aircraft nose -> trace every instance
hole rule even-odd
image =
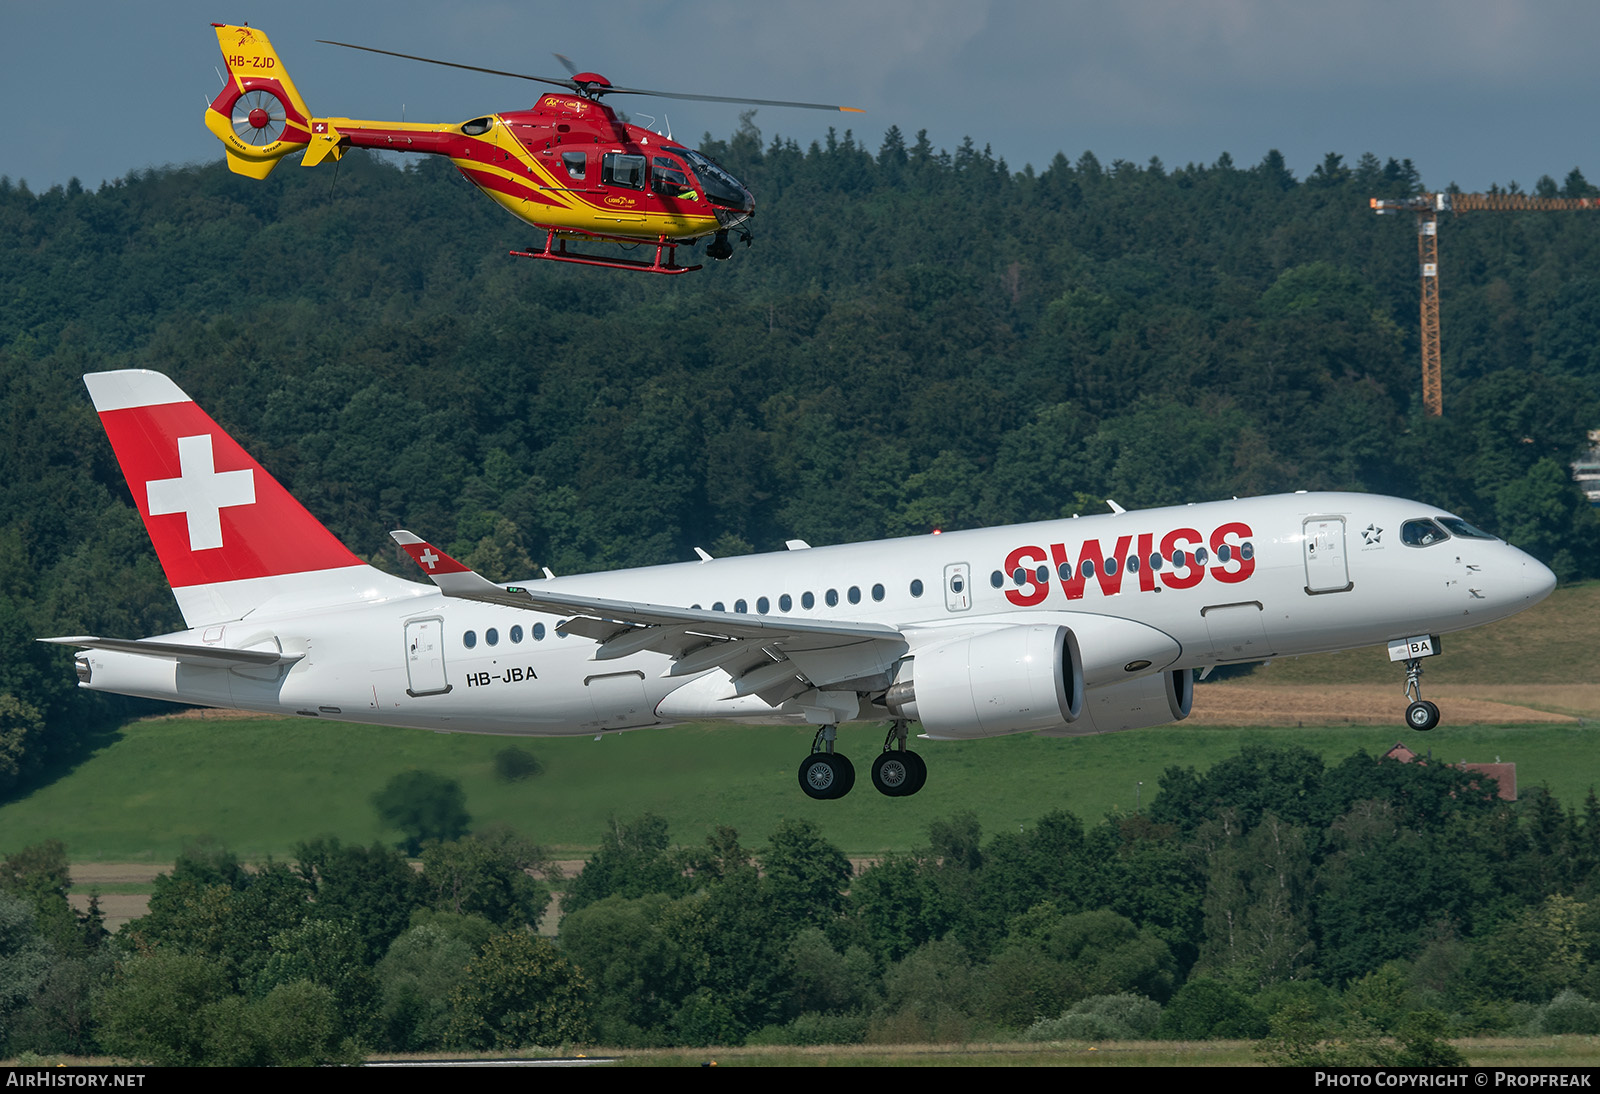
[[[1557,582],[1556,576],[1547,566],[1528,555],[1522,554],[1521,572],[1524,589],[1530,605],[1537,603],[1548,597],[1555,587]]]

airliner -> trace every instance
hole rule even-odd
[[[784,551],[649,567],[497,585],[409,530],[391,534],[427,580],[407,581],[364,563],[302,506],[165,374],[127,369],[83,377],[187,626],[183,631],[139,640],[83,635],[41,640],[78,647],[74,668],[81,687],[182,703],[328,720],[514,736],[593,735],[708,720],[816,726],[812,747],[797,769],[800,789],[814,799],[842,798],[855,784],[854,764],[834,747],[841,723],[883,723],[884,745],[869,765],[874,788],[891,797],[914,795],[927,781],[927,762],[907,745],[913,722],[928,742],[1027,733],[1067,738],[1169,724],[1189,715],[1196,672],[1279,657],[1383,645],[1405,673],[1405,724],[1428,731],[1439,722],[1438,708],[1421,697],[1422,661],[1440,652],[1440,635],[1509,617],[1543,600],[1556,584],[1551,570],[1530,556],[1437,506],[1371,494],[1307,492],[1132,510],[1017,525],[817,548],[793,539]]]

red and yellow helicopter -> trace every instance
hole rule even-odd
[[[711,237],[705,254],[718,260],[731,257],[730,229],[749,236],[743,225],[754,213],[754,198],[742,183],[704,154],[621,119],[601,99],[612,94],[857,112],[853,107],[618,88],[594,72],[581,72],[557,54],[572,74],[569,79],[549,79],[334,42],[325,43],[419,61],[550,84],[565,90],[543,94],[530,109],[484,115],[459,124],[429,124],[312,116],[264,32],[246,25],[213,24],[228,70],[226,86],[206,110],[205,125],[224,143],[232,172],[264,179],[283,157],[304,149],[304,167],[339,158],[352,147],[446,155],[466,178],[512,214],[545,233],[543,248],[510,252],[517,256],[668,274],[700,269],[676,263],[676,247]],[[649,261],[568,251],[569,239],[650,245],[655,256]]]

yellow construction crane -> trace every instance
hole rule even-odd
[[[1419,262],[1421,279],[1421,345],[1424,407],[1427,415],[1442,416],[1442,380],[1441,376],[1437,229],[1439,213],[1444,212],[1598,210],[1600,201],[1594,198],[1540,197],[1510,193],[1442,193],[1421,194],[1403,199],[1370,199],[1370,207],[1381,216],[1412,212],[1417,217]]]

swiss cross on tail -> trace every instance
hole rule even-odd
[[[171,380],[159,373],[130,370],[85,375],[85,381],[170,583],[175,588],[363,565]]]

